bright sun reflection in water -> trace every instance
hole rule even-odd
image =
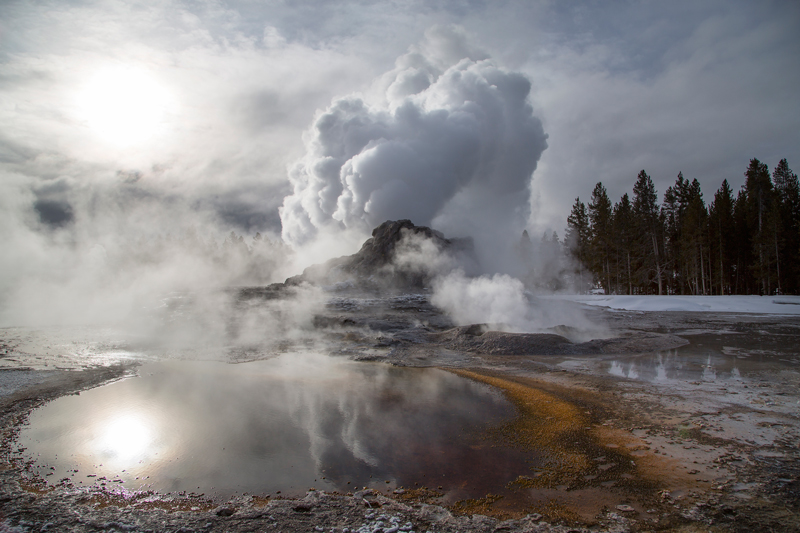
[[[141,69],[129,67],[118,67],[102,70],[88,80],[78,96],[78,108],[80,117],[91,129],[108,143],[121,147],[127,147],[147,141],[160,134],[163,130],[165,116],[172,106],[172,99],[168,91],[147,72]]]
[[[154,436],[152,431],[140,416],[131,414],[115,417],[101,429],[97,445],[98,450],[112,460],[119,462],[131,462],[145,456],[154,440]]]

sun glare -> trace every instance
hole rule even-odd
[[[140,416],[134,415],[123,415],[113,419],[102,429],[98,443],[99,450],[110,458],[119,462],[128,462],[146,454],[154,439],[152,431]]]
[[[88,81],[79,94],[78,103],[80,117],[92,131],[108,143],[121,147],[128,147],[145,142],[155,137],[163,131],[164,120],[171,103],[169,92],[147,72],[138,68],[108,68],[99,72]]]

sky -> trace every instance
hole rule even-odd
[[[34,273],[103,262],[119,243],[192,232],[219,241],[231,231],[249,238],[257,232],[297,248],[307,246],[318,258],[358,247],[371,228],[387,218],[408,218],[458,236],[470,234],[490,248],[500,233],[562,231],[576,196],[587,202],[595,183],[602,180],[614,202],[631,189],[639,170],[647,170],[661,195],[679,173],[701,182],[707,203],[724,178],[738,190],[751,157],[774,167],[782,157],[800,170],[800,5],[786,1],[609,1],[336,1],[4,1],[0,7],[0,244],[5,252],[0,264],[0,297]]]

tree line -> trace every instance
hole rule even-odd
[[[602,287],[606,294],[680,294],[707,295],[800,293],[800,187],[796,176],[783,158],[770,174],[768,166],[757,159],[752,159],[745,173],[745,181],[736,196],[725,179],[707,207],[697,178],[690,181],[679,172],[675,184],[667,188],[660,206],[652,178],[643,170],[639,172],[630,197],[626,192],[617,203],[612,203],[603,184],[598,181],[587,206],[577,197],[567,220],[567,229],[564,245],[577,264],[578,286]]]

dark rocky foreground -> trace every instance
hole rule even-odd
[[[159,494],[104,487],[78,488],[67,479],[49,481],[36,476],[13,438],[32,410],[48,401],[130,375],[136,371],[137,360],[121,358],[118,353],[148,352],[164,357],[197,357],[197,348],[169,349],[111,335],[99,343],[97,334],[9,329],[0,331],[0,426],[0,531],[157,531],[414,532],[500,531],[800,531],[800,416],[800,376],[797,365],[800,325],[797,318],[727,314],[614,312],[531,296],[531,304],[542,310],[543,327],[538,333],[510,333],[485,324],[458,326],[431,303],[426,287],[430,274],[413,268],[398,276],[392,252],[410,227],[404,221],[383,226],[355,257],[341,258],[279,285],[233,290],[226,344],[220,349],[230,363],[242,363],[300,349],[320,350],[356,360],[382,361],[394,365],[444,367],[498,387],[516,404],[520,416],[497,434],[519,445],[549,446],[557,457],[576,458],[537,477],[521,476],[514,489],[538,502],[518,507],[491,496],[446,507],[436,490],[357,491],[340,495],[311,490],[300,499],[248,495],[221,502],[184,494]],[[303,295],[311,282],[326,287],[312,317],[283,337],[241,341],[236,327],[255,312],[285,320],[283,304]],[[708,346],[731,356],[737,374],[713,363]],[[447,251],[453,242],[423,230],[416,232]],[[92,366],[84,361],[90,351],[104,363]],[[563,324],[559,317],[573,317],[579,326]],[[70,352],[58,351],[72,335]],[[456,243],[457,254],[469,249],[465,243]],[[192,317],[181,307],[174,314]]]

